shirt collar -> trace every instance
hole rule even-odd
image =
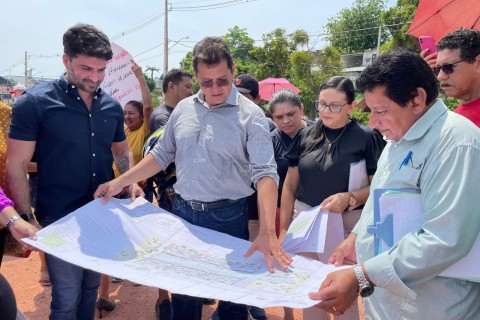
[[[399,142],[404,141],[415,140],[420,138],[424,136],[431,126],[442,116],[449,110],[445,105],[441,99],[437,99],[434,105],[427,110],[427,112],[423,115],[415,122],[401,139]]]
[[[213,108],[227,107],[231,107],[238,106],[239,104],[240,94],[236,88],[236,87],[232,85],[231,90],[229,96],[225,102],[221,104],[214,106]],[[197,94],[197,95],[196,99],[206,107],[209,107],[208,103],[206,103],[205,98],[205,96],[202,90],[200,89]]]

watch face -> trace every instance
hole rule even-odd
[[[367,297],[373,294],[374,290],[374,287],[369,285],[370,286],[363,287],[360,292],[360,296],[363,297]]]

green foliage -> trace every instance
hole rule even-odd
[[[251,52],[254,48],[254,40],[248,36],[246,29],[242,29],[237,26],[233,26],[235,27],[228,29],[227,34],[223,37],[230,49],[231,54],[235,62],[237,74],[241,74],[248,73],[252,68],[254,62],[254,58]]]
[[[340,61],[340,55],[336,49],[332,47],[327,47],[323,50],[320,50],[316,52],[298,51],[293,52],[289,57],[291,65],[291,77],[292,83],[302,91],[300,95],[305,108],[304,112],[308,117],[312,119],[316,117],[316,110],[313,109],[313,103],[317,97],[320,85],[329,78],[336,75],[342,75],[342,65]]]
[[[459,100],[447,96],[443,93],[442,92],[439,96],[440,100],[441,98],[449,110],[453,111],[461,102]]]
[[[163,94],[161,89],[157,88],[151,92],[152,99],[153,101],[153,105],[154,107],[158,107],[161,103],[163,100]]]
[[[194,74],[192,60],[193,54],[192,52],[188,52],[184,58],[180,61],[180,68],[188,72],[193,76]]]
[[[415,51],[419,51],[419,47],[417,38],[406,34],[406,33],[415,14],[418,6],[419,0],[397,0],[397,5],[382,13],[381,16],[382,24],[386,26],[386,28],[391,36],[391,39],[382,45],[381,51],[385,52],[399,46],[409,48]]]
[[[326,26],[328,34],[325,39],[330,42],[332,46],[342,53],[360,52],[366,49],[376,48],[378,39],[378,29],[381,22],[381,15],[385,7],[384,0],[355,0],[351,7],[340,11],[337,15],[329,20]],[[382,29],[381,38],[381,42],[386,41],[388,35],[386,31]]]
[[[151,93],[154,89],[155,91],[156,85],[156,81],[152,79],[145,74],[144,73],[144,77],[146,81],[148,87]]]
[[[193,69],[193,65],[192,60],[193,54],[192,52],[188,52],[186,56],[181,60],[180,65],[181,69],[185,70],[186,71],[192,75],[193,79],[194,88],[193,89],[194,92],[198,92],[200,88],[197,81],[196,82],[195,74]]]
[[[355,107],[352,112],[350,117],[357,120],[360,124],[361,123],[365,125],[368,125],[369,120],[370,116],[370,114],[371,113],[362,111],[360,108],[356,107]],[[358,104],[364,97],[363,94],[359,93],[357,93],[355,99],[355,100]]]
[[[269,77],[278,78],[288,78],[289,61],[290,47],[291,45],[288,40],[284,29],[278,28],[273,31],[262,36],[264,43],[264,47],[255,47],[251,52],[255,59],[254,70],[254,74],[257,79],[264,79]]]

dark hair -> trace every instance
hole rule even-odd
[[[164,77],[162,87],[163,93],[166,93],[168,90],[168,84],[171,82],[177,85],[182,82],[184,77],[189,77],[191,80],[193,76],[186,71],[182,69],[172,69],[166,73]]]
[[[113,55],[109,39],[105,34],[91,25],[85,24],[77,24],[66,31],[63,36],[64,53],[71,59],[78,55],[84,55],[106,60],[111,60]]]
[[[223,39],[219,37],[206,37],[199,42],[194,46],[192,59],[193,67],[194,71],[197,72],[199,63],[203,63],[209,66],[215,65],[219,64],[222,60],[226,60],[229,69],[232,69],[233,65],[233,60],[229,49],[227,45]]]
[[[347,103],[350,104],[355,100],[355,90],[353,82],[348,78],[347,78],[340,76],[333,76],[325,81],[321,86],[320,88],[320,92],[324,90],[329,89],[331,88],[341,92],[344,93],[347,99]]]
[[[300,108],[301,106],[301,102],[300,98],[296,93],[289,89],[282,89],[273,94],[269,104],[271,113],[275,113],[275,109],[277,104],[286,102],[291,103],[291,104]]]
[[[327,89],[334,89],[346,95],[346,99],[348,104],[352,104],[355,99],[355,89],[353,83],[350,79],[340,76],[334,76],[329,78],[321,84],[319,93]],[[303,156],[314,150],[325,138],[324,133],[324,125],[322,121],[317,121],[311,130],[312,130],[311,134],[307,138],[305,143],[305,147],[304,151],[301,156]]]
[[[407,103],[417,96],[417,88],[422,88],[427,92],[426,103],[428,105],[435,101],[438,95],[436,79],[434,74],[426,62],[418,54],[403,48],[398,48],[381,55],[376,58],[371,65],[364,70],[357,81],[357,86],[361,92],[370,91],[376,87],[381,86],[385,86],[387,97],[403,108]]]
[[[443,38],[439,42],[437,45],[437,50],[440,51],[446,49],[454,50],[455,49],[460,49],[460,58],[466,62],[473,63],[475,59],[480,53],[480,30],[464,29],[462,28],[450,33],[449,33]]]
[[[142,118],[143,118],[143,103],[135,100],[128,101],[126,105],[130,104],[131,105],[136,108]]]

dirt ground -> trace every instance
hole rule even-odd
[[[1,268],[1,272],[7,279],[13,288],[16,298],[18,307],[25,315],[30,320],[41,320],[48,319],[51,296],[51,291],[50,287],[43,287],[38,283],[39,277],[39,262],[38,253],[32,253],[29,258],[24,259],[4,257]],[[134,286],[134,284],[128,281],[124,281],[118,284],[112,283],[110,288],[111,292],[111,298],[114,298],[117,304],[115,310],[109,313],[104,312],[103,319],[140,320],[155,320],[155,314],[154,307],[158,294],[156,288],[144,286]],[[283,319],[283,308],[266,308],[267,314],[269,320],[278,320]],[[204,305],[203,310],[203,315],[202,319],[210,319],[212,313],[216,307]],[[302,320],[302,315],[301,310],[295,310],[295,320]],[[98,319],[98,311],[95,318]]]

